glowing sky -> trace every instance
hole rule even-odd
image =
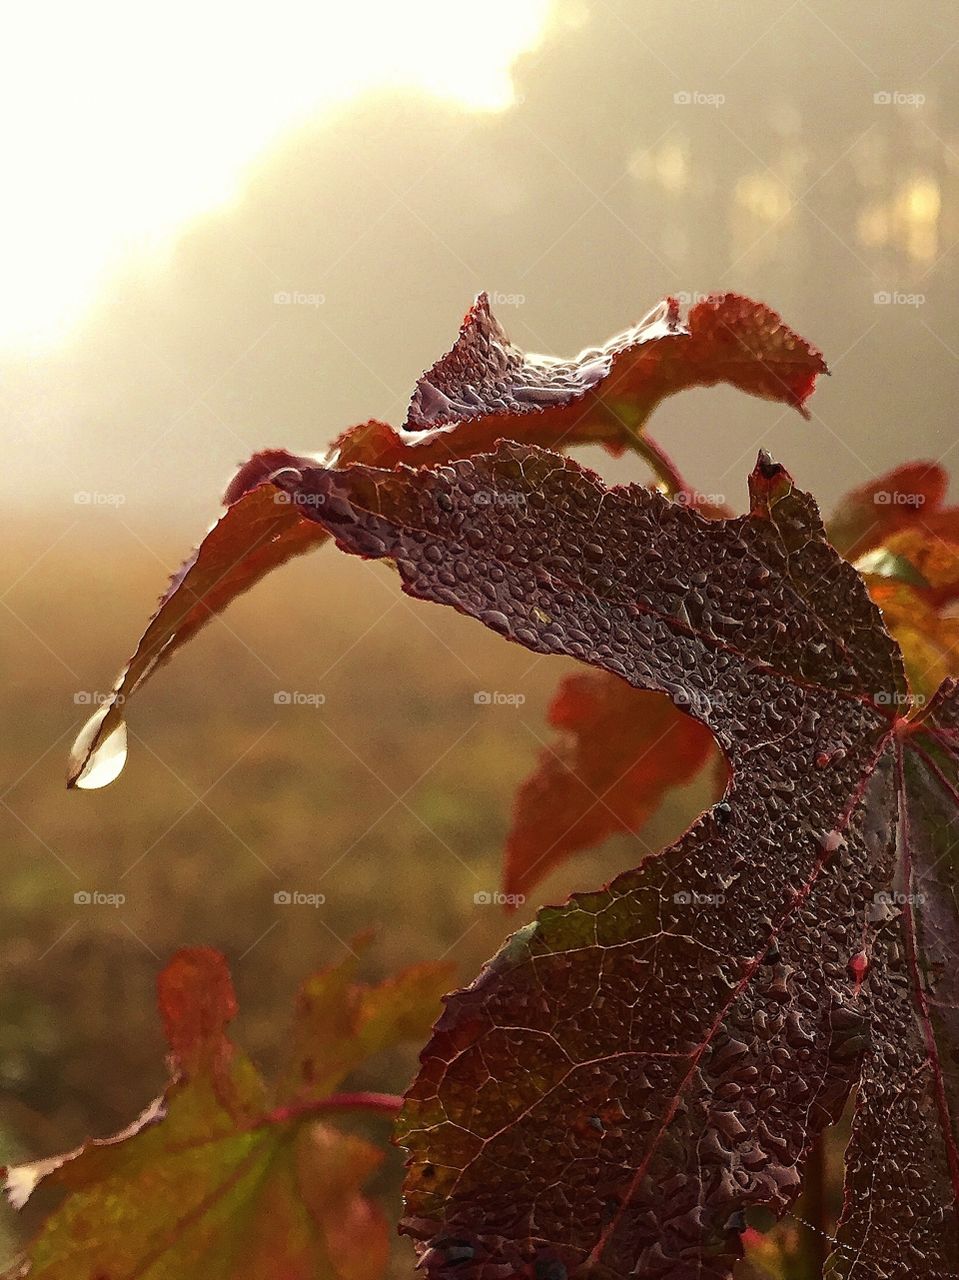
[[[5,196],[0,205],[0,346],[19,348],[56,344],[77,321],[110,270],[132,256],[160,251],[176,229],[198,214],[232,198],[245,171],[283,130],[373,87],[412,86],[482,111],[501,109],[511,102],[510,65],[519,53],[537,43],[550,0],[483,0],[482,5],[443,0],[276,0],[271,3],[177,0],[160,7],[120,0],[94,0],[79,6],[67,0],[37,0],[8,10],[0,59],[0,113]]]

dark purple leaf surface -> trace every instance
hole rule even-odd
[[[409,594],[452,606],[535,652],[570,655],[671,699],[709,727],[730,762],[730,791],[678,843],[597,893],[577,895],[514,935],[471,987],[449,998],[409,1094],[400,1137],[411,1153],[404,1229],[416,1240],[429,1276],[470,1280],[640,1276],[647,1280],[726,1280],[739,1256],[746,1211],[757,1205],[784,1213],[798,1194],[809,1145],[861,1086],[849,1152],[846,1208],[828,1274],[847,1280],[953,1277],[959,1269],[957,1106],[955,854],[959,701],[950,682],[924,714],[911,719],[900,655],[858,575],[827,543],[815,504],[779,466],[762,457],[751,478],[751,515],[714,522],[643,487],[609,489],[577,464],[540,449],[503,444],[496,453],[432,469],[287,469],[275,481],[348,552],[395,559]]]

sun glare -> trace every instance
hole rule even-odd
[[[227,201],[239,189],[245,169],[286,129],[370,88],[413,87],[478,110],[500,110],[512,101],[510,67],[517,54],[537,43],[550,0],[490,0],[468,6],[451,0],[288,0],[244,4],[174,0],[158,8],[116,0],[74,5],[62,0],[39,0],[8,11],[0,60],[0,95],[4,124],[5,198],[0,206],[0,344],[8,348],[42,347],[64,339],[111,270],[132,257],[158,251],[193,216]]]

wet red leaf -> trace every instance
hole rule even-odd
[[[821,354],[788,328],[770,308],[735,294],[715,295],[693,307],[684,326],[675,300],[669,298],[640,323],[600,348],[566,361],[523,355],[491,315],[485,293],[470,309],[454,347],[418,382],[405,431],[372,420],[347,430],[332,445],[327,460],[338,467],[357,462],[378,466],[427,465],[488,449],[502,436],[562,448],[601,441],[617,452],[636,440],[651,412],[664,397],[686,387],[726,381],[752,394],[789,403],[801,410],[824,366]],[[68,768],[68,786],[101,786],[117,777],[125,758],[124,708],[131,696],[203,626],[271,570],[327,540],[325,531],[292,505],[276,506],[277,492],[262,485],[275,470],[315,461],[276,447],[253,455],[227,488],[225,512],[171,581],[130,661],[118,677],[110,699],[89,719],[74,745]]]
[[[503,889],[508,896],[528,895],[544,876],[571,855],[598,844],[614,833],[636,834],[670,789],[689,781],[705,765],[714,744],[706,728],[658,696],[629,687],[620,679],[602,672],[583,671],[562,680],[548,717],[561,736],[542,750],[538,766],[517,793],[512,827],[506,846]]]
[[[731,767],[730,790],[678,843],[596,893],[578,894],[516,934],[469,988],[449,998],[409,1094],[401,1134],[411,1154],[404,1229],[416,1240],[428,1275],[446,1278],[643,1275],[648,1280],[728,1280],[742,1251],[743,1212],[756,1205],[784,1214],[798,1194],[809,1148],[859,1088],[847,1163],[846,1202],[828,1275],[845,1280],[901,1280],[949,1276],[959,1269],[959,1158],[954,1117],[959,1100],[959,932],[954,828],[959,817],[959,690],[951,680],[912,718],[901,656],[856,570],[828,544],[815,504],[779,466],[762,457],[752,476],[749,516],[714,522],[641,486],[607,490],[592,473],[547,451],[505,443],[494,453],[436,469],[306,468],[278,479],[349,553],[394,559],[409,595],[454,607],[535,653],[569,655],[682,704],[714,734]]]

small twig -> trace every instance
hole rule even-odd
[[[690,492],[689,487],[673,460],[657,442],[647,435],[637,432],[632,436],[632,448],[652,469],[665,488],[668,495],[671,499],[684,492]]]

